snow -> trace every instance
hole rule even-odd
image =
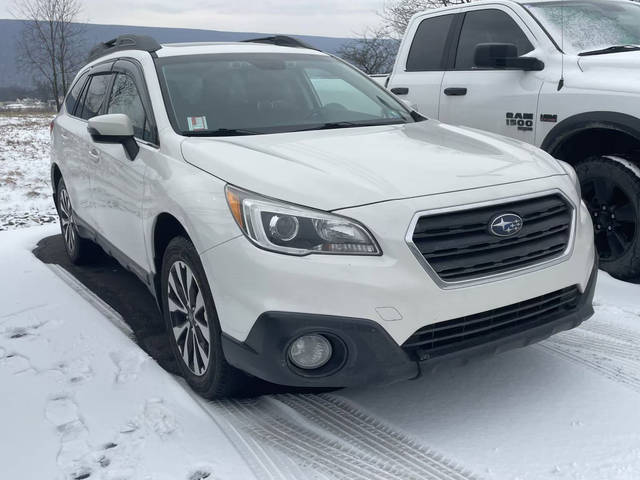
[[[462,368],[445,367],[420,379],[388,386],[344,390],[319,394],[276,394],[253,398],[207,402],[194,395],[182,380],[166,372],[136,345],[125,319],[60,267],[42,264],[31,252],[40,239],[59,233],[56,224],[17,229],[16,218],[24,218],[23,226],[37,224],[53,212],[48,186],[48,118],[28,116],[0,117],[0,231],[0,258],[0,421],[4,433],[0,451],[0,479],[198,480],[203,479],[303,479],[594,480],[638,480],[640,471],[640,285],[620,282],[601,272],[595,298],[596,316],[577,329],[561,333],[542,343],[472,363]]]
[[[445,368],[416,380],[385,387],[345,390],[320,394],[282,394],[207,403],[192,393],[183,381],[164,371],[135,344],[120,317],[66,274],[39,262],[30,252],[39,239],[57,233],[57,226],[50,225],[0,233],[0,271],[8,273],[0,280],[3,302],[0,312],[0,423],[9,434],[0,451],[3,478],[52,479],[98,478],[103,479],[194,479],[311,478],[326,479],[536,479],[635,480],[640,477],[640,319],[639,286],[620,282],[601,272],[596,297],[596,316],[578,329],[562,333],[540,344],[476,362],[462,368]]]
[[[57,220],[51,194],[49,167],[49,123],[52,118],[51,114],[0,114],[0,231],[18,227],[52,222]]]
[[[39,239],[58,232],[54,225],[0,233],[0,271],[5,272],[0,281],[3,302],[0,313],[0,421],[5,435],[0,452],[1,477],[17,479],[69,479],[73,478],[130,479],[195,479],[198,471],[213,478],[252,479],[252,473],[211,417],[178,380],[160,368],[126,335],[96,308],[32,255],[31,250]]]

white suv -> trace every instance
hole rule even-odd
[[[52,129],[52,181],[67,251],[74,263],[90,261],[96,243],[137,275],[157,298],[175,355],[190,386],[207,398],[231,394],[243,385],[247,374],[277,383],[295,386],[341,387],[413,378],[444,360],[461,359],[529,344],[564,329],[575,327],[592,314],[592,299],[597,271],[592,225],[573,168],[524,143],[423,118],[354,68],[330,55],[307,48],[284,36],[241,43],[160,45],[148,37],[124,36],[96,47],[72,87]]]

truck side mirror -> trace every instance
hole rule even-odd
[[[474,54],[474,62],[476,66],[480,68],[503,69],[511,69],[529,71],[539,71],[544,69],[544,63],[539,59],[532,57],[519,57],[517,46],[513,44],[503,43],[483,43],[476,46]]]

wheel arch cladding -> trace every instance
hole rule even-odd
[[[56,196],[57,190],[57,186],[60,179],[62,178],[62,174],[57,164],[53,163],[51,166],[51,176],[52,188],[54,200],[54,204],[57,206],[57,200]]]
[[[626,154],[636,151],[640,152],[640,119],[632,116],[616,112],[600,111],[595,111],[575,115],[564,120],[555,126],[547,135],[540,147],[555,157],[574,164],[591,156],[611,154]]]
[[[178,219],[169,213],[164,212],[158,215],[155,222],[153,232],[153,260],[156,274],[155,279],[156,288],[159,288],[160,274],[165,250],[174,237],[182,236],[191,241],[191,239],[186,229]]]

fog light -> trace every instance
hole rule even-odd
[[[317,334],[308,334],[298,338],[290,345],[288,353],[289,358],[294,365],[303,369],[316,369],[321,367],[327,363],[331,357],[332,353],[332,347],[330,342],[324,336]]]

